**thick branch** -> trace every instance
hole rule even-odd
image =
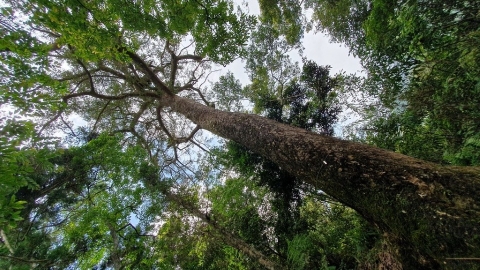
[[[176,60],[179,61],[183,60],[187,60],[202,61],[203,59],[203,57],[196,55],[192,55],[188,54],[186,55],[182,55],[176,56]]]
[[[201,129],[199,125],[197,125],[192,131],[189,136],[180,138],[176,138],[175,140],[176,144],[178,144],[190,141],[200,129]]]
[[[184,55],[181,55],[177,56],[174,51],[170,48],[170,44],[167,40],[165,47],[171,56],[171,68],[169,85],[173,88],[175,85],[176,75],[178,67],[178,62],[184,60],[192,60],[197,61],[199,62],[203,60],[203,57],[195,55],[188,54]],[[182,86],[178,91],[185,90],[181,88]],[[186,85],[190,85],[190,82],[186,84]]]
[[[153,101],[149,101],[142,103],[142,104],[137,112],[134,116],[130,124],[130,128],[133,130],[138,122],[138,121],[145,111],[149,106],[152,102]]]
[[[110,235],[112,238],[113,245],[110,257],[111,258],[113,263],[113,269],[118,270],[122,269],[121,256],[119,246],[120,248],[120,245],[117,232],[114,227],[109,221],[107,225],[109,229]]]
[[[84,70],[84,71],[87,75],[88,77],[91,90],[91,92],[96,93],[95,88],[95,87],[91,73],[89,72],[87,68],[83,63],[82,61],[78,60],[77,61],[81,66]]]
[[[174,52],[171,50],[169,41],[167,40],[165,47],[168,52],[170,53],[171,57],[171,67],[169,85],[173,88],[175,84],[175,82],[176,74],[178,66],[178,60]]]
[[[115,96],[107,95],[105,95],[90,91],[85,92],[75,93],[63,96],[64,103],[65,102],[66,102],[70,99],[83,96],[91,96],[99,99],[108,100],[122,100],[131,97],[143,97],[162,98],[159,94],[151,92],[133,93],[126,93]]]
[[[177,93],[177,94],[185,90],[193,89],[193,87],[194,89],[193,84],[191,84],[190,82],[180,87],[175,88],[175,93]]]
[[[161,112],[163,107],[160,105],[159,107],[158,105],[156,109],[157,119],[159,123],[160,127],[165,134],[166,134],[169,139],[173,141],[174,139],[173,135],[168,130],[163,122],[161,115]]]
[[[137,64],[141,67],[157,88],[165,93],[170,96],[173,96],[173,93],[168,86],[163,83],[156,75],[154,71],[148,66],[148,64],[143,61],[143,59],[136,54],[126,49],[122,50]]]

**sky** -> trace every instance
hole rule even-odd
[[[343,72],[350,74],[356,73],[358,75],[362,75],[363,70],[359,59],[350,54],[348,49],[345,45],[331,42],[329,36],[323,33],[317,33],[312,31],[305,33],[302,42],[304,48],[302,56],[314,61],[319,65],[326,66],[331,66],[330,75],[334,75],[338,73]],[[250,83],[244,68],[244,61],[240,60],[236,60],[218,72],[216,72],[209,77],[209,81],[213,83],[217,81],[220,76],[225,74],[230,70],[240,82],[244,86]],[[343,137],[344,127],[358,120],[359,116],[352,111],[345,108],[343,112],[339,115],[339,121],[334,128],[335,136]],[[250,14],[259,15],[260,11],[258,4],[258,0],[234,0],[235,4],[241,6],[242,10],[246,10],[245,4],[246,4]],[[302,62],[301,56],[297,53],[289,54],[294,61]]]
[[[359,59],[349,54],[349,50],[344,45],[337,43],[331,43],[329,37],[322,33],[315,33],[314,31],[306,32],[302,41],[304,48],[303,56],[310,60],[314,61],[319,65],[325,66],[327,65],[331,66],[331,75],[344,71],[348,74],[355,73],[360,74],[362,70],[362,67]],[[236,60],[218,73],[212,77],[216,78],[227,73],[227,71],[231,71],[240,82],[244,85],[249,83],[248,77],[244,70],[244,63],[240,60]],[[248,0],[244,1],[240,0],[234,0],[235,5],[239,5],[245,10],[244,4],[248,4],[248,9],[251,14],[259,15],[260,12],[257,0]],[[292,55],[293,60],[301,63],[301,57],[297,54]]]

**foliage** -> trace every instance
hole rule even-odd
[[[284,36],[287,42],[291,45],[298,44],[303,36],[304,29],[302,9],[300,4],[298,1],[286,0],[275,1],[269,0],[260,0],[259,4],[261,12],[260,21],[264,24],[271,25],[277,37],[280,36]]]
[[[351,209],[335,202],[327,202],[320,200],[314,196],[310,196],[305,199],[304,207],[301,210],[301,215],[307,222],[310,229],[307,236],[310,245],[315,248],[309,252],[311,257],[318,258],[311,261],[310,268],[314,266],[318,267],[335,266],[335,269],[352,269],[370,263],[374,264],[379,260],[376,256],[379,250],[376,246],[379,236],[375,229],[370,226],[367,222]]]
[[[129,100],[116,99],[105,102],[87,98],[81,103],[64,98],[77,91],[108,97],[119,94],[124,87],[131,87],[137,91],[151,90],[152,81],[148,81],[142,60],[132,65],[132,56],[137,60],[146,55],[156,56],[157,74],[162,71],[164,78],[171,77],[170,87],[180,87],[181,80],[187,78],[191,70],[195,79],[185,81],[187,86],[205,76],[194,72],[201,66],[208,68],[208,61],[224,65],[245,54],[245,45],[256,19],[236,9],[230,1],[142,1],[138,2],[112,1],[43,1],[8,1],[1,7],[1,75],[0,90],[2,104],[6,104],[17,112],[40,121],[35,126],[17,121],[2,128],[2,134],[13,139],[2,139],[2,193],[1,224],[11,224],[5,228],[5,241],[12,240],[10,245],[2,245],[2,268],[23,267],[31,263],[44,268],[147,268],[181,266],[194,269],[201,264],[198,260],[180,264],[175,258],[177,254],[167,246],[157,245],[151,233],[153,219],[162,213],[165,202],[160,200],[181,172],[166,156],[178,156],[177,149],[167,152],[179,143],[154,134],[149,138],[151,122],[140,116],[153,103],[141,95]],[[77,146],[53,149],[35,143],[31,149],[19,149],[35,130],[38,134],[58,131],[57,127],[74,137],[69,143]],[[119,115],[139,108],[139,113],[125,113],[146,125],[136,130],[119,131],[126,121],[119,120]],[[75,130],[65,117],[76,109],[86,121],[96,119],[83,129]],[[156,249],[166,254],[165,259],[150,259],[158,256]],[[185,52],[184,59],[175,59],[177,52]],[[24,137],[14,141],[14,132]],[[227,257],[232,254],[231,248],[225,248]],[[188,44],[182,49],[186,42],[194,44],[190,50]],[[132,131],[129,136],[116,135]],[[165,216],[167,227],[170,217]],[[147,106],[137,104],[147,101]],[[175,222],[185,223],[184,218]]]
[[[86,3],[75,1],[50,1],[46,0],[33,3],[12,1],[11,6],[17,9],[24,10],[31,23],[40,25],[46,29],[56,29],[54,33],[43,31],[59,38],[54,39],[57,47],[67,44],[75,48],[74,55],[82,59],[97,60],[108,58],[125,59],[121,47],[121,42],[128,42],[128,47],[137,48],[141,42],[139,34],[145,34],[153,38],[165,38],[175,40],[183,35],[190,34],[196,42],[196,51],[203,56],[208,56],[221,63],[228,63],[241,54],[241,47],[236,45],[246,43],[248,37],[247,32],[254,22],[253,17],[245,15],[239,11],[235,13],[232,4],[227,1],[204,1],[200,2],[184,1],[146,1],[125,3],[124,1],[90,1]]]
[[[342,43],[346,44],[355,55],[358,51],[362,50],[362,45],[365,38],[364,32],[362,30],[362,25],[369,13],[369,1],[353,1],[347,0],[335,1],[313,0],[308,0],[304,2],[305,8],[313,10],[312,21],[307,25],[308,29],[314,28],[318,31],[328,32],[333,42]]]
[[[37,189],[39,185],[31,179],[31,174],[36,166],[48,166],[42,156],[46,153],[39,152],[32,149],[20,151],[20,147],[31,139],[33,134],[33,126],[31,122],[23,121],[17,121],[10,119],[5,119],[0,132],[0,156],[1,160],[0,165],[0,178],[2,179],[0,193],[1,198],[0,205],[0,223],[1,227],[12,228],[16,227],[17,223],[22,220],[21,212],[26,202],[18,199],[15,194],[22,188]]]
[[[317,29],[328,32],[335,41],[345,42],[352,52],[361,59],[368,72],[368,82],[365,88],[380,99],[383,105],[390,110],[391,115],[386,115],[388,120],[373,118],[371,124],[366,127],[370,131],[371,142],[378,145],[379,141],[389,138],[388,133],[398,133],[394,140],[383,143],[394,145],[401,141],[406,147],[395,147],[396,151],[435,162],[468,165],[476,164],[475,157],[462,152],[466,145],[471,143],[470,138],[480,132],[478,124],[478,85],[479,81],[478,56],[478,11],[480,7],[476,1],[453,2],[440,0],[431,2],[401,1],[393,3],[381,0],[371,1],[342,1],[333,3],[329,1],[307,1],[305,6],[313,9]],[[386,131],[384,121],[397,124],[392,130]],[[415,153],[414,147],[421,145],[421,149]],[[452,156],[463,156],[458,160]]]
[[[231,1],[117,1],[39,0],[35,1],[5,1],[0,11],[0,101],[15,114],[22,114],[30,120],[2,119],[0,146],[1,201],[0,218],[1,232],[0,267],[7,269],[41,268],[122,269],[217,269],[222,268],[259,269],[274,262],[296,269],[337,267],[343,269],[384,264],[383,257],[393,258],[394,249],[384,250],[376,232],[353,212],[267,159],[231,141],[220,155],[221,161],[202,155],[219,142],[199,130],[210,124],[209,119],[196,126],[186,118],[227,115],[192,102],[199,102],[225,110],[242,111],[242,98],[253,102],[255,113],[321,134],[315,138],[356,146],[331,139],[340,109],[339,96],[346,93],[346,82],[376,98],[380,107],[366,106],[358,110],[366,113],[365,142],[438,163],[479,164],[479,103],[478,6],[477,2],[357,1],[304,1],[305,7],[313,9],[313,24],[304,26],[301,5],[295,1],[259,1],[262,12],[256,29],[256,18],[234,9]],[[427,229],[423,223],[401,224],[395,219],[406,217],[398,211],[409,197],[416,202],[420,194],[411,191],[430,176],[397,181],[408,186],[399,190],[374,182],[388,172],[370,169],[377,178],[362,173],[361,161],[334,149],[328,150],[356,169],[351,178],[373,180],[363,187],[348,183],[340,186],[354,193],[336,195],[352,204],[365,194],[355,194],[355,190],[380,190],[381,205],[395,204],[375,213],[370,203],[359,203],[365,217],[379,222],[382,230],[407,238],[418,264],[429,263],[436,266],[442,259],[424,257],[454,253],[424,251],[421,244],[412,244]],[[329,68],[304,60],[302,69],[287,54],[299,48],[304,27],[315,27],[332,35],[332,40],[346,43],[367,69],[367,79],[342,75],[329,76]],[[409,220],[430,222],[425,213],[440,214],[435,205],[450,207],[441,222],[460,226],[450,213],[475,215],[465,204],[476,201],[474,195],[464,200],[461,193],[452,195],[446,182],[434,187],[441,195],[410,211]],[[244,58],[252,84],[243,88],[230,72],[211,87],[206,86],[210,70],[217,65],[225,65],[240,57]],[[44,137],[60,131],[76,138],[56,146]],[[439,225],[443,234],[420,238],[436,244],[438,235],[448,238],[446,244],[461,240]],[[69,120],[75,117],[84,119],[85,126],[77,130]],[[179,113],[182,100],[199,111]],[[318,175],[307,177],[313,186],[320,180]],[[247,119],[261,119],[242,114],[228,114]],[[331,174],[342,173],[342,168],[332,167]],[[467,226],[478,222],[464,217]],[[371,195],[366,202],[372,202],[377,198]],[[386,198],[395,192],[400,196]]]
[[[26,208],[21,212],[22,220],[16,228],[12,227],[5,231],[6,236],[10,239],[11,251],[6,251],[11,261],[2,258],[2,264],[8,269],[8,265],[21,267],[20,260],[27,264],[33,262],[42,267],[66,267],[73,264],[81,268],[91,268],[97,265],[114,263],[113,257],[122,254],[124,265],[141,263],[136,256],[144,256],[144,250],[137,250],[137,240],[141,231],[149,230],[151,220],[147,217],[141,218],[145,211],[144,207],[152,207],[142,202],[140,185],[132,181],[137,173],[135,161],[141,161],[142,151],[132,148],[124,151],[119,144],[119,138],[103,135],[81,147],[72,147],[68,149],[42,150],[39,156],[46,159],[48,166],[36,166],[27,175],[35,185],[36,189],[32,189],[27,186],[21,187],[15,192],[15,196],[26,203]],[[132,214],[137,216],[137,225],[132,225]],[[121,236],[122,244],[118,242]]]
[[[223,110],[230,111],[241,112],[243,109],[242,98],[243,100],[243,92],[242,87],[239,80],[236,79],[233,73],[227,71],[227,74],[220,76],[219,80],[213,84],[212,91],[214,95],[215,103],[215,108]]]
[[[227,227],[239,232],[244,239],[291,269],[307,269],[333,267],[340,269],[348,269],[370,261],[370,254],[375,252],[373,248],[377,240],[377,233],[351,210],[345,207],[315,200],[307,195],[309,188],[299,179],[286,172],[270,161],[234,142],[227,142],[225,152],[220,152],[219,156],[226,166],[239,173],[241,177],[227,180],[224,186],[218,187],[208,196],[212,201],[212,209],[215,214],[221,216]],[[304,61],[303,70],[299,76],[284,84],[283,91],[274,91],[279,88],[278,82],[266,83],[261,87],[254,81],[246,93],[251,97],[257,111],[274,120],[331,136],[333,132],[333,126],[340,111],[337,99],[336,91],[339,87],[339,78],[329,76],[329,67],[322,67],[311,61]],[[267,80],[274,80],[277,70],[273,69],[268,72]],[[303,204],[306,196],[308,204]],[[277,55],[277,61],[283,57]],[[282,70],[281,64],[277,69]]]
[[[439,163],[444,163],[443,151],[447,142],[445,138],[433,125],[430,117],[422,118],[408,111],[400,114],[392,114],[386,119],[378,119],[372,127],[372,129],[367,131],[367,140],[371,143],[379,147],[403,153],[414,157]]]

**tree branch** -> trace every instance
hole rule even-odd
[[[213,103],[208,102],[205,97],[200,90],[201,89],[195,88],[192,87],[192,89],[196,91],[199,95],[203,102],[208,106],[209,106]]]
[[[42,135],[41,134],[48,126],[59,118],[63,112],[63,109],[61,109],[55,116],[42,126],[42,128],[38,131],[38,135]]]
[[[174,87],[175,83],[175,79],[178,66],[178,61],[176,56],[174,52],[169,48],[170,44],[168,40],[167,41],[165,47],[171,56],[171,64],[170,79],[169,83],[172,88]]]
[[[105,71],[114,75],[119,78],[126,80],[127,80],[127,76],[124,74],[116,70],[104,65],[101,61],[99,64],[99,69]]]
[[[148,64],[143,61],[143,59],[136,54],[124,48],[119,51],[121,51],[125,52],[131,59],[143,69],[146,74],[152,81],[156,87],[164,92],[168,95],[170,96],[174,96],[173,92],[171,91],[169,87],[162,82],[156,75],[154,71],[148,66]]]
[[[70,126],[65,120],[60,113],[60,118],[64,124],[70,131],[74,137],[78,137],[77,136],[76,134]]]
[[[207,149],[194,140],[192,138],[191,142],[202,150],[206,152],[207,153],[211,154],[211,151]]]
[[[158,94],[153,92],[147,92],[147,91],[140,93],[131,93],[133,92],[121,94],[117,96],[113,96],[100,94],[95,92],[87,91],[89,92],[85,92],[75,93],[67,95],[62,98],[64,102],[67,102],[69,99],[84,96],[90,96],[101,99],[108,100],[120,100],[125,99],[131,97],[146,97],[144,96],[155,98],[160,98],[162,97]]]
[[[27,263],[39,263],[46,262],[49,261],[45,259],[41,260],[28,259],[17,257],[5,255],[0,255],[0,258],[4,258],[20,262]]]
[[[0,231],[0,233],[1,239],[3,243],[4,243],[8,250],[9,250],[10,254],[13,254],[14,252],[14,251],[11,246],[6,235],[3,230],[2,228]]]
[[[177,93],[177,94],[185,90],[192,89],[193,89],[193,84],[189,83],[188,83],[183,86],[175,88],[175,93]]]
[[[170,190],[163,189],[162,191],[167,199],[172,202],[176,203],[207,224],[217,231],[221,237],[227,244],[253,258],[266,268],[271,270],[280,269],[284,269],[284,267],[278,264],[253,247],[237,236],[229,232],[213,219],[208,213],[204,213],[201,211],[192,203],[169,191]]]
[[[188,55],[183,55],[177,56],[175,57],[177,61],[186,60],[193,60],[198,62],[203,60],[203,57],[196,55],[186,54]]]
[[[57,79],[57,81],[67,81],[80,78],[86,76],[84,75],[88,75],[88,73],[87,72],[83,72],[81,73],[75,74],[61,78]],[[95,72],[99,70],[100,69],[94,69],[93,72]]]
[[[144,236],[155,237],[155,235],[145,234],[143,234],[139,233],[139,232],[136,227],[131,224],[132,223],[127,223],[127,224],[120,228],[116,230],[118,232],[128,227],[130,227],[135,231],[138,236]]]
[[[157,119],[161,128],[165,133],[170,140],[174,141],[174,137],[172,135],[168,130],[164,124],[161,115],[161,109],[164,107],[160,105],[156,108]]]
[[[179,138],[175,138],[175,143],[177,144],[184,143],[190,141],[201,128],[198,124],[192,131],[188,137]]]
[[[93,79],[90,72],[89,72],[87,68],[83,63],[83,62],[77,59],[77,62],[81,65],[88,77],[91,90],[94,93],[96,93],[94,85]]]
[[[110,104],[111,100],[107,100],[106,104],[104,105],[102,109],[97,116],[96,120],[92,128],[91,132],[92,132],[96,129],[96,125],[97,125],[99,121],[101,116],[108,106]]]

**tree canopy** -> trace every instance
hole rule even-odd
[[[271,1],[259,0],[260,15],[249,15],[245,8],[227,0],[133,1],[62,0],[6,1],[0,6],[0,109],[0,268],[5,269],[457,269],[479,269],[480,248],[480,168],[480,101],[479,4],[475,1],[399,1]],[[344,43],[365,67],[365,76],[330,73],[330,67],[316,64],[307,54],[298,62],[291,57],[294,52],[302,53],[303,32],[313,30],[329,33],[332,41]],[[214,72],[240,58],[251,81],[243,85],[231,71],[212,82]],[[352,109],[361,117],[351,124],[340,120]],[[338,127],[348,124],[349,135],[339,139]]]

